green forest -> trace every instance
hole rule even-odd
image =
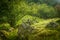
[[[0,40],[60,40],[60,0],[0,0]]]

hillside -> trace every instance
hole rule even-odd
[[[0,40],[60,40],[60,1],[58,0],[0,0]]]

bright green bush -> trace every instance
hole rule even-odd
[[[10,29],[10,25],[7,23],[2,23],[4,24],[0,24],[0,30],[9,30]]]

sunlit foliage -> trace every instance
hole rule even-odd
[[[36,39],[41,40],[60,40],[59,36],[60,38],[60,14],[59,16],[60,12],[60,1],[58,0],[0,0],[0,40],[38,40]]]

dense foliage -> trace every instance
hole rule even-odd
[[[38,40],[36,39],[41,40],[60,40],[60,0],[0,0],[0,40]]]

